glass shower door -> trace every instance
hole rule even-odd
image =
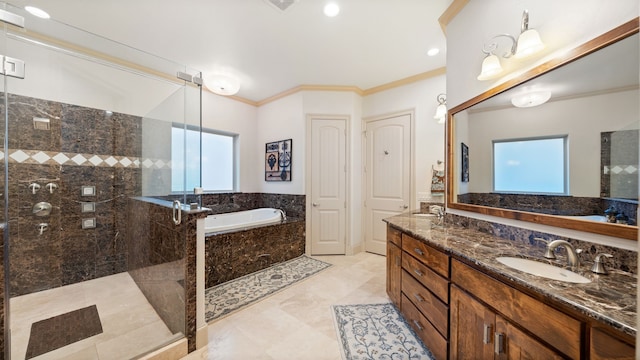
[[[7,26],[0,42],[0,52],[25,62],[25,78],[3,78],[5,105],[2,110],[8,125],[3,133],[6,146],[3,153],[6,179],[5,221],[9,224],[4,271],[7,288],[5,292],[5,336],[11,329],[11,339],[3,347],[12,358],[21,359],[46,354],[52,358],[133,358],[184,337],[186,333],[184,271],[179,267],[160,267],[166,263],[184,266],[184,251],[180,249],[185,236],[162,211],[167,202],[169,213],[172,197],[187,203],[184,193],[172,195],[170,171],[173,160],[165,149],[171,149],[170,129],[190,121],[187,114],[199,115],[199,103],[192,100],[191,93],[198,88],[175,76],[188,70],[185,66],[122,45],[51,20],[38,19],[17,8],[5,5],[12,12],[25,17],[26,31]],[[142,276],[159,269],[165,286],[172,293],[162,295],[162,304]],[[167,229],[173,236],[170,250],[166,237],[158,233],[158,229]],[[169,312],[162,311],[169,304],[173,306]]]

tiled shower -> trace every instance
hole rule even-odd
[[[171,127],[199,126],[200,116],[200,88],[191,82],[178,79],[175,74],[198,75],[196,70],[124,46],[54,21],[37,21],[21,9],[2,3],[2,8],[25,17],[25,30],[10,27],[1,36],[0,53],[23,60],[25,64],[25,79],[2,77],[4,91],[0,94],[0,112],[3,116],[1,135],[5,145],[0,153],[3,187],[0,191],[4,210],[0,215],[5,233],[2,250],[4,262],[0,313],[3,318],[2,358],[29,358],[51,351],[52,357],[65,357],[58,348],[90,337],[87,349],[76,346],[73,351],[87,356],[132,358],[182,338],[187,338],[191,349],[195,346],[194,305],[195,279],[184,282],[192,270],[186,265],[195,254],[185,237],[194,235],[195,217],[186,216],[182,225],[172,223],[170,202],[160,200],[152,206],[142,205],[142,196],[165,196],[171,194],[171,168],[184,168],[188,159],[171,159]],[[125,331],[144,333],[144,329],[130,317],[116,318],[121,308],[135,314],[140,303],[166,329],[165,336],[143,342],[130,334],[134,345],[119,344],[120,339],[126,340]],[[148,277],[145,268],[168,270],[172,265],[170,301],[179,306],[171,320],[155,308],[152,300],[155,289],[146,285],[158,279]],[[164,246],[169,236],[174,239],[171,259],[152,259],[147,251]],[[64,303],[65,294],[78,294],[68,301],[70,308],[58,308],[58,302]],[[46,344],[39,344],[35,332],[44,327]],[[101,297],[122,295],[115,303],[100,302]],[[166,229],[165,233],[148,233],[147,229],[156,229],[152,223]],[[30,316],[24,320],[18,312],[28,308]],[[130,348],[135,352],[113,354]],[[21,322],[33,323],[23,330]],[[91,326],[82,326],[88,322],[98,322]],[[133,206],[139,211],[132,216]]]

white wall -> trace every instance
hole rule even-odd
[[[551,101],[541,106],[529,108],[520,108],[510,107],[497,110],[469,114],[468,128],[471,135],[467,143],[470,148],[470,174],[474,174],[467,187],[470,192],[493,192],[492,160],[493,156],[492,140],[526,138],[541,136],[568,135],[569,173],[569,188],[571,196],[600,197],[600,132],[634,129],[638,129],[638,90],[633,90],[559,101]]]
[[[237,188],[238,192],[259,192],[261,184],[264,178],[264,172],[259,169],[263,165],[260,157],[255,156],[258,141],[257,120],[258,109],[254,106],[211,93],[203,90],[202,105],[202,115],[203,127],[216,130],[223,131],[239,135],[238,151]],[[262,149],[264,152],[264,143]]]
[[[305,116],[303,108],[303,93],[299,92],[262,106],[257,109],[257,118],[255,126],[256,138],[253,151],[251,156],[261,160],[257,167],[258,191],[265,193],[296,194],[305,194],[305,134]],[[288,139],[292,139],[291,182],[265,182],[264,177],[264,166],[263,162],[265,151],[265,143]]]
[[[412,203],[413,208],[419,206],[418,199],[432,199],[430,188],[431,182],[431,167],[436,166],[438,160],[445,161],[445,128],[443,124],[439,124],[433,117],[438,104],[437,99],[438,94],[445,92],[445,85],[446,77],[442,75],[370,95],[363,98],[362,114],[363,118],[369,118],[405,110],[415,110],[415,152],[414,161],[415,175],[412,192],[414,199]],[[444,198],[436,195],[435,200]]]

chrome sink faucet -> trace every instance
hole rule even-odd
[[[567,253],[567,258],[568,266],[574,268],[578,268],[580,265],[580,260],[578,254],[579,252],[568,242],[564,240],[555,240],[548,243],[544,257],[548,259],[556,259],[554,252],[557,247],[561,246],[565,248]]]

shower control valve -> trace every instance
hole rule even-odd
[[[54,190],[58,188],[58,185],[54,183],[49,183],[45,185],[45,187],[52,195],[54,191]]]
[[[35,183],[32,183],[27,187],[33,192],[31,193],[35,195],[41,187],[39,184]]]
[[[46,223],[40,223],[37,227],[39,231],[39,235],[43,235],[44,231],[47,230],[48,226],[48,224]]]
[[[50,215],[52,208],[51,204],[47,202],[40,202],[34,205],[32,210],[34,215],[41,217]]]

